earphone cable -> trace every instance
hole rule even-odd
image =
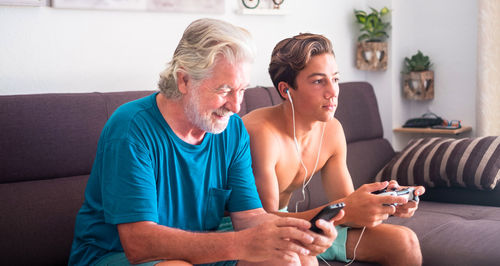
[[[302,159],[299,145],[296,137],[295,120],[295,115],[293,101],[289,92],[287,88],[287,93],[289,97],[291,105],[292,111],[293,133],[296,150],[301,164],[305,171],[303,182],[302,191],[302,200],[296,202],[295,211],[296,213],[298,210],[298,204],[305,201],[305,188],[311,180],[317,167],[319,160],[322,143],[323,138],[326,124],[326,121],[323,125],[318,152],[314,168],[309,178],[306,183],[307,174],[308,176],[308,171]],[[363,227],[357,242],[354,248],[353,253],[353,259],[347,264],[344,266],[349,266],[355,261],[356,257],[356,251],[366,228],[367,227]],[[323,260],[326,264],[330,266],[330,264],[320,255],[317,256]]]
[[[318,149],[317,157],[313,171],[312,170],[311,175],[308,180],[307,178],[308,174],[308,170],[303,161],[301,156],[300,147],[297,140],[296,135],[295,114],[293,100],[287,88],[287,93],[289,97],[291,105],[292,111],[292,117],[293,133],[294,141],[297,153],[297,155],[299,159],[301,164],[305,171],[301,192],[302,192],[302,200],[296,202],[295,207],[295,212],[298,212],[298,205],[303,202],[305,201],[305,187],[308,185],[312,178],[317,168],[319,161],[322,144],[326,123],[323,123],[322,134],[321,132],[320,143]]]

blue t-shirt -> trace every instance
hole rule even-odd
[[[104,127],[98,144],[97,153],[85,192],[85,201],[77,216],[69,265],[89,265],[107,253],[115,251],[123,251],[117,230],[117,224],[144,221],[150,221],[166,226],[192,231],[208,231],[217,229],[225,210],[235,212],[253,209],[262,207],[256,188],[251,167],[251,159],[248,134],[239,116],[233,115],[230,119],[226,130],[219,134],[207,133],[200,145],[191,145],[178,138],[164,119],[157,106],[155,94],[125,104],[117,109]]]

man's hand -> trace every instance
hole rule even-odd
[[[346,197],[344,201],[346,205],[344,209],[345,213],[345,217],[341,221],[341,223],[351,226],[362,226],[373,227],[378,225],[388,218],[388,217],[396,212],[396,207],[391,205],[395,203],[398,205],[405,204],[409,201],[404,197],[384,196],[372,194],[372,192],[386,188],[390,182],[384,181],[385,182],[380,182],[365,184]]]
[[[334,222],[339,220],[343,218],[345,213],[342,209],[336,216],[329,221],[324,220],[320,219],[316,221],[316,226],[322,230],[324,234],[317,234],[311,231],[308,231],[314,235],[314,239],[313,243],[304,246],[310,251],[310,256],[316,256],[322,253],[332,245],[337,236],[337,232],[335,228]]]
[[[407,218],[412,217],[417,209],[418,209],[418,202],[414,201],[410,201],[406,204],[398,205],[396,207],[396,211],[394,214],[394,216],[402,217]],[[396,180],[391,180],[388,186],[388,190],[399,190],[409,188],[407,187],[400,187]],[[414,192],[416,196],[420,196],[424,194],[426,189],[422,186],[413,187],[416,188]]]
[[[311,224],[305,220],[288,217],[284,218],[275,217],[277,218],[265,222],[257,226],[240,231],[236,233],[234,245],[241,247],[238,256],[239,259],[253,262],[258,262],[273,259],[280,259],[290,262],[294,262],[297,257],[295,254],[302,255],[309,255],[311,252],[307,247],[311,246],[316,239],[313,232],[308,231]],[[329,235],[336,234],[336,231],[332,232],[331,227],[327,225],[322,225],[322,230],[330,230]],[[324,238],[319,241],[326,241]]]

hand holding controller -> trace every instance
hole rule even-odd
[[[345,205],[342,201],[341,203],[333,204],[326,206],[314,217],[310,220],[311,224],[311,226],[310,230],[316,233],[321,234],[324,232],[321,229],[316,226],[316,221],[320,219],[325,219],[323,220],[329,221],[336,216]]]
[[[377,191],[371,192],[374,194],[386,196],[386,195],[393,196],[401,196],[405,197],[409,201],[414,201],[419,202],[419,196],[415,194],[415,189],[414,187],[410,187],[402,190],[389,190],[385,189]],[[395,206],[398,204],[392,204]]]

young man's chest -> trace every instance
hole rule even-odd
[[[304,146],[299,149],[301,152],[300,157],[294,143],[289,143],[289,145],[285,145],[279,150],[280,155],[275,168],[278,181],[279,193],[282,194],[290,194],[301,187],[310,180],[313,174],[321,170],[331,156],[325,147],[319,147],[319,143],[315,143],[310,145]]]

